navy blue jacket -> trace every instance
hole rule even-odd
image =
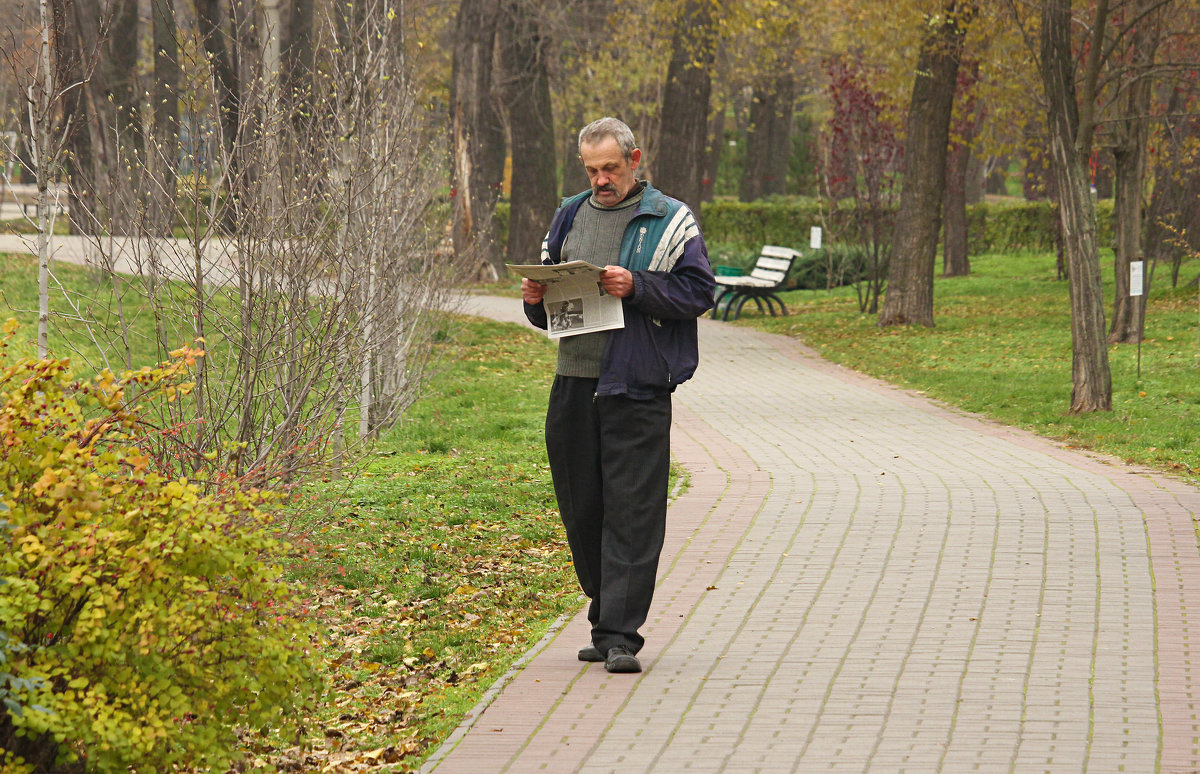
[[[706,246],[695,218],[687,206],[646,184],[642,199],[633,210],[623,236],[619,265],[632,271],[634,294],[623,299],[624,328],[611,331],[603,356],[597,395],[623,395],[635,399],[647,399],[669,391],[692,376],[698,364],[697,318],[713,306],[715,282],[708,259]],[[562,247],[579,207],[591,194],[590,190],[564,200],[553,219],[542,248],[542,264],[560,263]],[[543,304],[524,304],[525,314],[534,326],[545,329],[548,322]]]

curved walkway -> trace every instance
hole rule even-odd
[[[952,411],[822,361],[793,340],[704,320],[701,371],[677,393],[674,453],[691,474],[690,488],[670,507],[668,538],[640,676],[614,675],[574,660],[589,631],[582,611],[537,645],[506,683],[483,702],[425,766],[430,772],[903,772],[1191,772],[1200,769],[1200,698],[1193,695],[1193,610],[1200,611],[1199,488]],[[468,311],[519,320],[516,302],[474,299]]]

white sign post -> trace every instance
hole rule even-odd
[[[1130,297],[1140,299],[1144,294],[1144,261],[1139,260],[1130,262]],[[1139,331],[1137,353],[1137,377],[1140,382],[1141,350],[1141,331]],[[1141,310],[1140,303],[1134,306],[1135,313],[1140,315]]]
[[[1130,263],[1130,297],[1142,296],[1144,293],[1144,261],[1134,261]]]
[[[822,228],[814,225],[810,230],[810,249],[820,249],[822,244]]]

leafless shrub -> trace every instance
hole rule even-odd
[[[192,395],[165,407],[147,443],[180,474],[218,486],[229,479],[263,485],[299,481],[345,462],[414,400],[458,270],[435,245],[445,230],[433,207],[438,180],[431,125],[416,100],[395,38],[398,21],[383,2],[357,5],[354,17],[323,16],[313,27],[320,56],[311,71],[287,80],[302,85],[283,95],[276,60],[249,36],[231,35],[242,69],[236,137],[224,136],[221,96],[200,45],[181,45],[180,147],[143,120],[141,151],[122,158],[94,214],[98,236],[91,240],[91,263],[106,279],[86,309],[104,309],[114,320],[79,314],[108,362],[132,365],[138,351],[152,350],[159,356],[199,339],[208,355],[198,363]],[[177,157],[185,161],[176,177],[165,173]]]

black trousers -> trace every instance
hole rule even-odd
[[[580,585],[591,601],[587,615],[592,625],[592,642],[603,653],[620,644],[636,653],[645,642],[637,630],[646,620],[652,599],[665,529],[670,450],[671,396],[667,393],[650,400],[633,400],[621,396],[595,397],[596,379],[556,376],[551,390],[546,422],[546,443],[555,492]]]

